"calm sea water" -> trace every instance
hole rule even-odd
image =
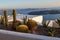
[[[60,14],[48,14],[44,15],[45,14],[42,15],[44,20],[54,20],[58,18],[60,18]],[[17,14],[27,14],[32,11],[36,11],[34,10],[16,10],[17,12]],[[12,11],[10,11],[9,10],[8,15],[12,15]],[[0,15],[4,15],[4,13],[2,12],[0,12]]]
[[[44,15],[45,14],[42,15],[44,20],[54,20],[58,18],[60,18],[60,14],[50,14]],[[22,10],[17,13],[25,14],[29,14],[27,13],[34,11],[40,11],[38,10],[31,10],[27,11],[29,10],[23,10],[25,11]]]
[[[60,18],[60,14],[50,14],[46,15],[43,15],[45,21],[46,20],[56,20],[54,19]]]

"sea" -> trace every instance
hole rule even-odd
[[[43,14],[42,15],[44,20],[57,20],[55,19],[60,18],[60,14],[56,14],[58,13],[54,14],[45,14],[47,15]],[[21,14],[28,15],[28,13],[35,11],[40,11],[40,9],[15,9],[17,13],[17,14]],[[7,9],[8,11],[8,15],[12,15],[12,9]],[[0,12],[0,15],[4,15],[4,12]]]

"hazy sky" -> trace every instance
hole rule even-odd
[[[60,7],[60,0],[0,0],[0,8],[41,8],[44,7],[42,8],[47,7]]]

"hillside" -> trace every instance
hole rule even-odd
[[[48,14],[60,14],[60,11],[58,10],[45,10],[43,11],[34,11],[27,14],[32,15],[37,15]]]

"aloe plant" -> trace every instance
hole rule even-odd
[[[1,24],[4,24],[4,18],[5,17],[1,16]]]
[[[56,22],[60,27],[60,18],[58,18]]]
[[[28,20],[28,17],[26,17],[28,16],[24,17],[23,22],[23,24],[27,24]]]
[[[3,24],[4,22],[4,17],[2,16],[0,16],[0,23]]]
[[[53,28],[48,28],[48,33],[53,37],[55,34],[55,29]]]
[[[45,21],[42,22],[43,27],[47,27],[49,25],[50,21],[49,19],[47,22]]]

